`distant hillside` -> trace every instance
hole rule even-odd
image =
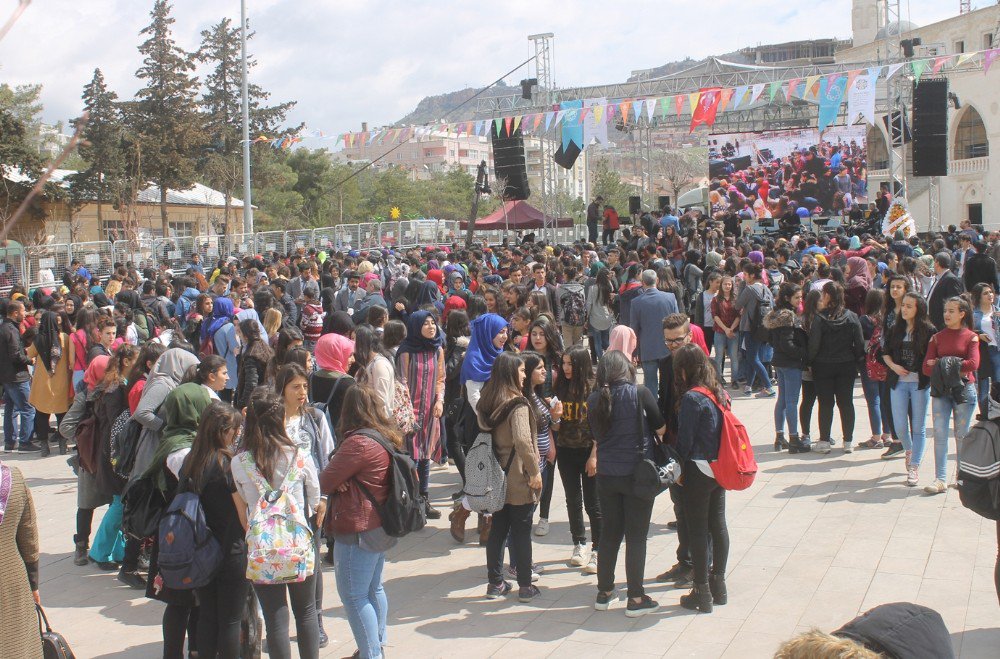
[[[650,79],[676,74],[704,63],[708,59],[696,60],[690,58],[686,58],[681,61],[672,62],[656,67],[650,69],[642,70],[641,74],[643,78]],[[737,52],[714,56],[718,58],[737,63],[749,63],[744,56]],[[628,78],[627,82],[632,82],[638,80],[640,71],[635,73]]]
[[[466,88],[460,90],[423,98],[414,110],[398,121],[395,125],[405,125],[412,124],[419,125],[437,121],[479,92],[481,88]],[[505,96],[513,92],[514,87],[507,85],[502,81],[482,95],[482,97]],[[465,113],[471,116],[471,111]]]

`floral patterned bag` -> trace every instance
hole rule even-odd
[[[314,573],[315,553],[312,532],[309,527],[305,514],[289,491],[300,479],[306,459],[311,459],[305,450],[297,448],[281,486],[275,491],[259,472],[249,451],[237,455],[261,496],[250,515],[246,537],[248,562],[247,567],[247,578],[254,584],[271,584],[301,582]]]

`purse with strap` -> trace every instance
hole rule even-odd
[[[38,617],[39,630],[43,648],[43,655],[45,659],[75,659],[75,655],[62,635],[52,630],[46,615],[40,605],[36,604],[36,612]]]
[[[638,398],[638,385],[636,399],[640,424],[639,439],[637,449],[639,460],[634,469],[632,475],[634,496],[645,499],[653,499],[675,483],[681,472],[680,465],[669,453],[669,447],[663,446],[668,452],[667,462],[662,466],[646,456],[644,443],[647,433],[647,421],[645,412]]]

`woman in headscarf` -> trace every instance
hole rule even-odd
[[[143,389],[139,403],[133,415],[133,419],[143,426],[133,470],[131,476],[135,478],[143,474],[149,466],[152,457],[160,443],[164,422],[158,412],[167,395],[183,380],[188,369],[198,364],[198,358],[182,348],[171,348],[162,354],[156,361]]]
[[[50,453],[48,444],[50,416],[55,413],[58,425],[69,408],[71,394],[72,371],[75,358],[75,349],[70,337],[71,328],[65,315],[61,317],[52,311],[47,311],[42,316],[37,334],[32,344],[27,350],[28,358],[37,358],[28,401],[36,409],[34,425],[43,458]],[[65,438],[58,436],[60,454],[67,454],[67,447]]]
[[[211,315],[202,322],[200,330],[200,346],[194,346],[200,348],[200,352],[204,353],[210,342],[213,347],[212,352],[218,354],[214,347],[214,339],[216,332],[232,320],[235,307],[231,299],[227,297],[220,296],[216,298],[213,304]]]
[[[634,354],[637,347],[637,338],[633,330],[627,326],[623,325],[617,325],[611,331],[609,344],[607,350],[617,350],[623,352],[630,360],[634,361]]]
[[[444,406],[445,363],[444,356],[445,335],[431,313],[424,310],[417,310],[407,318],[407,334],[400,347],[397,355],[400,379],[407,386],[416,417],[414,432],[405,438],[406,449],[416,463],[421,495],[424,499],[428,518],[436,520],[441,514],[429,505],[429,484],[430,460],[440,462],[442,457],[441,422]]]
[[[267,338],[267,331],[258,313],[255,309],[251,308],[240,311],[236,314],[237,323],[248,319],[256,322],[259,328],[261,336]]]
[[[143,473],[155,475],[158,486],[169,502],[176,492],[181,468],[192,446],[202,414],[211,403],[212,397],[206,387],[194,382],[189,382],[176,387],[165,396],[159,414],[163,421],[162,438],[147,468]],[[149,577],[145,594],[149,598],[165,602],[167,606],[162,619],[163,657],[180,659],[183,655],[184,638],[187,633],[189,655],[197,651],[196,643],[198,610],[193,590],[174,590],[158,582],[158,545],[154,536],[150,558]]]
[[[427,281],[433,282],[437,287],[439,294],[443,295],[446,290],[444,284],[444,272],[439,269],[429,269],[427,272]]]
[[[315,356],[317,370],[310,375],[309,398],[312,403],[323,403],[331,428],[335,429],[339,423],[341,406],[347,389],[355,384],[355,379],[347,374],[354,360],[355,341],[339,334],[333,333],[321,336],[316,345]]]
[[[844,296],[845,307],[859,316],[864,315],[865,298],[872,285],[871,275],[866,260],[858,255],[848,259],[845,273],[846,283]]]
[[[390,291],[389,312],[389,320],[403,320],[406,313],[406,307],[407,291],[411,281],[408,278],[402,277],[397,279],[393,284]]]
[[[350,314],[344,311],[335,311],[326,315],[324,320],[323,335],[330,334],[337,334],[349,339],[353,339],[355,329],[355,325]]]

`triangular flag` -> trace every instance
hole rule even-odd
[[[690,109],[692,114],[697,110],[700,98],[702,92],[698,91],[688,95],[690,104]]]
[[[647,119],[651,124],[654,114],[658,99],[647,99],[646,104]]]
[[[604,113],[605,106],[601,105],[593,105],[592,108],[594,120],[595,125],[600,125],[602,121]]]
[[[666,119],[671,109],[671,102],[673,97],[664,97],[660,99],[661,107],[661,114],[665,120]]]
[[[786,90],[786,101],[790,102],[792,96],[796,88],[801,80],[800,78],[795,78],[788,81],[788,86]]]
[[[566,110],[557,111],[555,116],[554,125],[557,126],[565,120],[566,114],[570,111]]]
[[[734,88],[725,88],[721,90],[720,99],[718,105],[718,112],[724,112],[735,92]],[[744,91],[745,94],[745,88]]]
[[[914,76],[915,83],[919,83],[923,73],[925,72],[928,66],[928,60],[923,59],[912,60],[911,65]]]
[[[513,132],[516,132],[520,126],[521,123],[523,118],[522,116],[516,116],[514,117],[513,126]]]
[[[498,138],[500,136],[501,128],[503,122],[503,118],[496,118],[493,120],[494,124],[494,130]]]
[[[732,101],[734,110],[738,108],[743,99],[747,92],[749,87],[747,85],[743,85],[736,88],[734,92]]]
[[[760,83],[753,85],[752,90],[748,104],[751,105],[755,103],[759,98],[763,92],[766,86],[765,83]]]
[[[678,117],[683,113],[684,103],[687,96],[685,95],[678,95],[673,97],[675,101],[676,107],[676,114]]]
[[[818,90],[814,89],[821,76],[814,76],[806,77],[806,82],[802,97],[804,100],[811,96],[818,98]]]
[[[769,84],[769,102],[773,102],[774,99],[777,93],[780,89],[782,85],[782,81],[774,81]]]
[[[606,105],[605,120],[607,123],[611,123],[613,121],[615,112],[617,108],[617,105],[610,103]]]
[[[543,113],[537,113],[534,117],[532,129],[537,131],[538,128],[543,117]]]
[[[903,65],[903,63],[896,63],[894,64],[888,65],[888,72],[887,70],[886,80],[891,79],[899,70]]]
[[[988,73],[992,65],[1000,55],[1000,48],[994,48],[984,52],[983,57],[983,63],[984,73]]]
[[[956,66],[960,66],[976,56],[979,53],[975,52],[965,53],[960,54],[957,61]]]
[[[553,118],[555,117],[556,113],[551,111],[545,113],[545,123],[544,132],[548,132],[552,123]]]
[[[642,114],[644,108],[645,100],[641,99],[634,103],[632,108],[635,120],[638,124],[638,122]]]
[[[505,117],[503,121],[506,134],[509,137],[513,135],[512,127],[513,117],[507,116],[509,117]]]
[[[342,134],[337,137],[335,144],[336,145],[337,145],[344,141],[344,134]]]
[[[945,63],[953,57],[953,55],[947,55],[935,58],[931,71],[932,71],[932,74],[937,74],[941,69]]]
[[[591,110],[592,106],[587,106],[579,109],[579,124],[584,126],[585,119],[587,115]]]
[[[619,106],[620,111],[622,119],[626,124],[629,119],[629,112],[634,101],[628,100],[621,102]]]

